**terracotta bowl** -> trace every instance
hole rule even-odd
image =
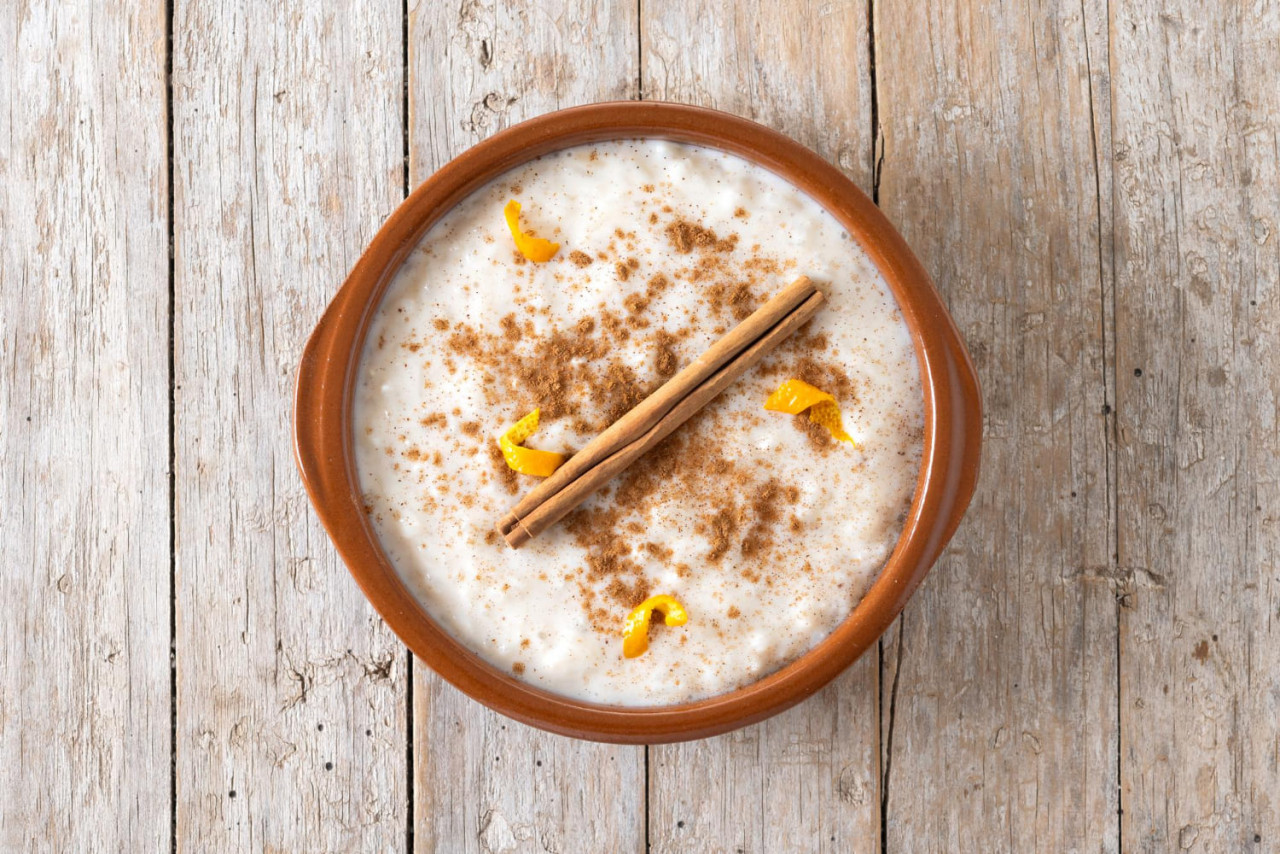
[[[870,648],[898,614],[954,532],[973,494],[979,466],[981,405],[978,382],[962,340],[930,278],[896,230],[866,196],[838,170],[796,142],[753,122],[707,109],[656,102],[599,103],[543,115],[496,134],[451,161],[418,187],[384,224],[326,310],[306,346],[299,370],[295,408],[295,454],[309,496],[343,559],[375,608],[412,651],[445,679],[476,700],[516,720],[567,736],[623,743],[658,743],[705,737],[762,720],[812,696]],[[461,200],[498,175],[530,159],[563,148],[612,139],[637,137],[663,138],[731,152],[782,176],[817,200],[859,241],[888,280],[913,336],[922,374],[924,398],[924,449],[917,490],[899,542],[877,580],[850,616],[822,643],[791,664],[746,687],[702,701],[664,707],[612,707],[566,698],[517,680],[482,660],[441,629],[428,615],[394,570],[361,506],[352,439],[351,410],[357,370],[368,325],[384,291],[408,253],[433,224]]]

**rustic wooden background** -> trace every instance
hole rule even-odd
[[[135,0],[119,3],[7,0],[0,11],[0,616],[0,849],[70,851],[747,852],[1280,851],[1280,8],[1274,0],[598,0],[258,0]],[[972,349],[987,395],[983,484],[957,540],[879,648],[813,700],[769,722],[702,743],[652,748],[600,746],[542,734],[486,712],[416,664],[363,600],[310,512],[290,455],[290,390],[300,347],[322,308],[383,218],[437,166],[500,127],[570,104],[632,97],[716,106],[779,128],[834,161],[881,204],[931,269]]]

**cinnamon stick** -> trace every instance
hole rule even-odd
[[[498,529],[504,536],[523,518],[590,469],[649,429],[673,407],[716,371],[804,301],[816,290],[811,281],[802,276],[781,291],[643,401],[616,421],[527,494],[498,524]]]
[[[522,499],[498,524],[499,533],[515,549],[565,516],[602,485],[676,429],[754,365],[818,311],[824,298],[807,278],[802,276],[774,297],[637,406],[616,421]]]

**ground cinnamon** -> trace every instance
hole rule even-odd
[[[530,493],[499,522],[499,531],[514,549],[572,511],[585,498],[669,434],[814,315],[824,300],[807,278],[801,276],[691,364],[615,422]]]

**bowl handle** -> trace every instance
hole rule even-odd
[[[351,358],[351,351],[365,308],[347,282],[335,295],[314,329],[304,349],[297,375],[294,406],[294,455],[303,482],[324,525],[333,534],[332,516],[328,509],[349,498],[352,480],[347,472],[346,432],[350,420],[342,414],[352,367],[359,360]]]

